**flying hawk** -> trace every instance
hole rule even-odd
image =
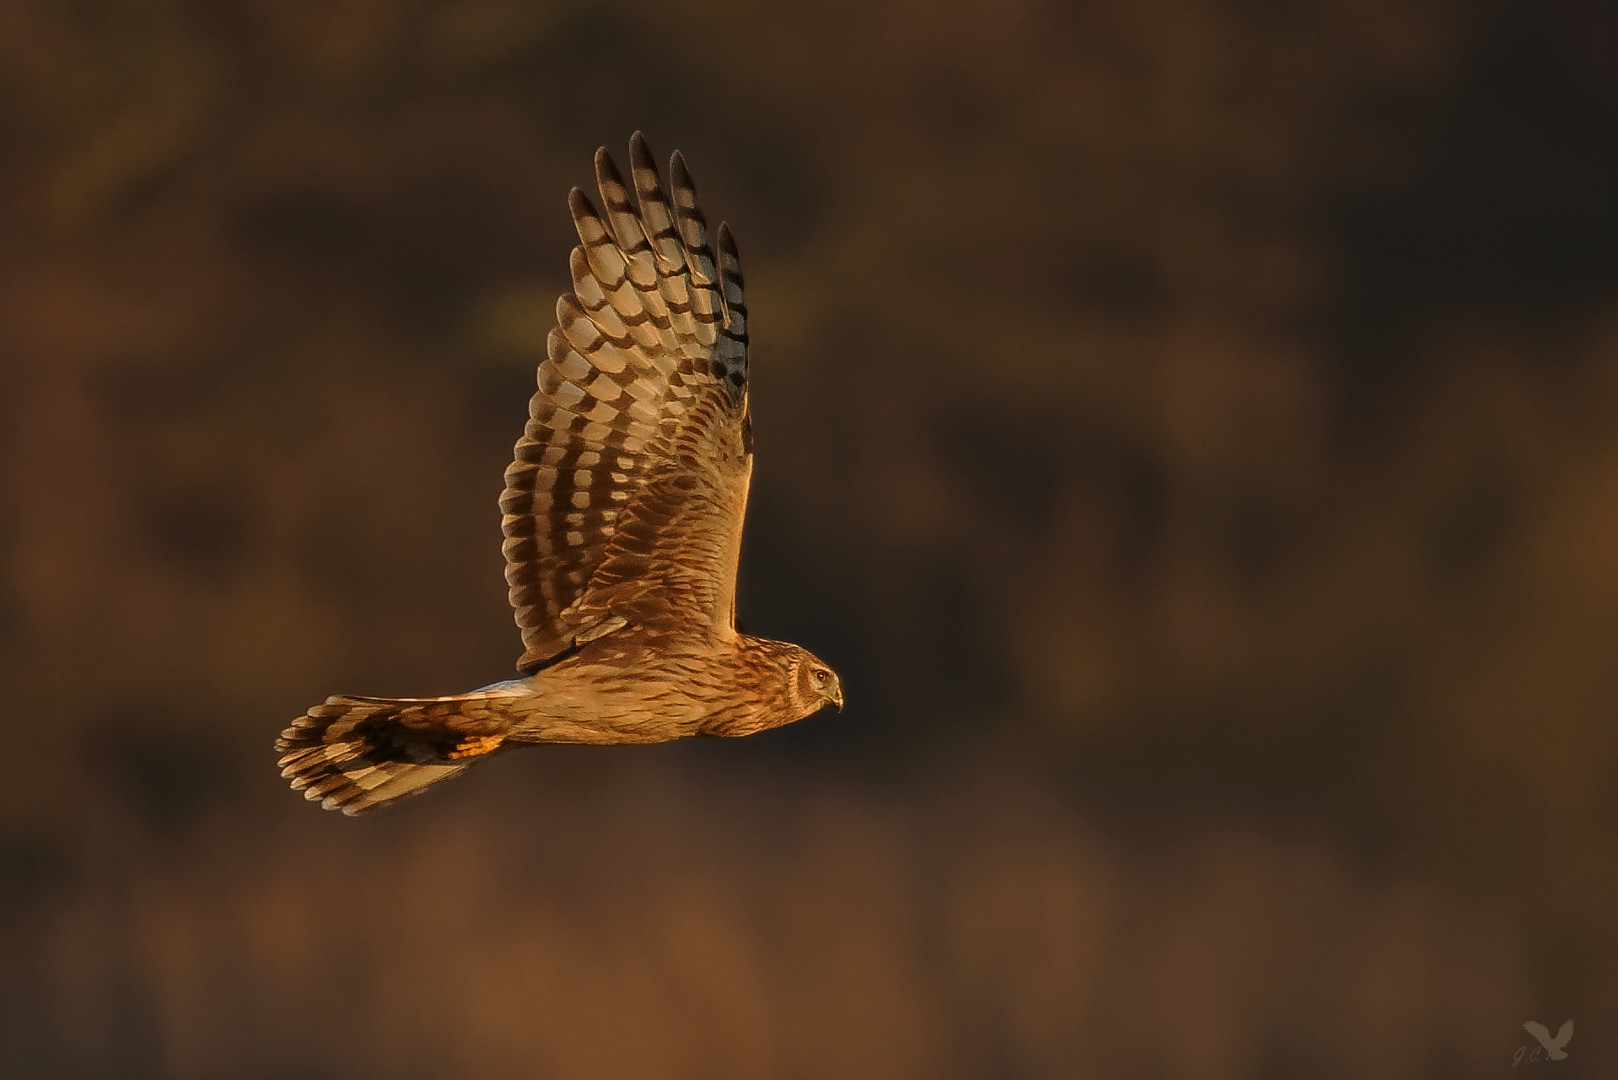
[[[332,696],[292,722],[276,743],[282,775],[309,799],[352,816],[422,790],[510,747],[543,743],[653,743],[697,734],[746,735],[803,718],[844,699],[837,675],[800,646],[739,634],[735,625],[735,582],[752,461],[747,319],[738,253],[727,225],[718,227],[716,259],[683,156],[673,154],[666,189],[646,142],[638,131],[629,143],[633,195],[604,147],[594,157],[604,215],[578,187],[568,197],[580,240],[570,257],[573,291],[560,297],[524,433],[517,443],[500,502],[509,595],[524,644],[516,678],[461,695],[419,699]]]

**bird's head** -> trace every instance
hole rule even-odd
[[[842,710],[844,697],[840,681],[830,666],[796,644],[742,635],[739,642],[743,655],[740,671],[760,680],[753,689],[762,699],[754,707],[728,711],[703,729],[707,734],[744,735],[792,723],[808,717],[830,704]]]
[[[839,678],[830,666],[806,650],[794,647],[796,652],[792,669],[791,694],[800,718],[806,717],[829,705],[834,705],[840,712],[845,702]]]

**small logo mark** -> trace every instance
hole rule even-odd
[[[1519,1065],[1525,1057],[1531,1061],[1547,1060],[1554,1061],[1564,1060],[1568,1055],[1565,1048],[1572,1038],[1574,1026],[1573,1019],[1568,1019],[1553,1038],[1545,1025],[1532,1021],[1525,1021],[1523,1027],[1540,1045],[1531,1049],[1525,1045],[1518,1048],[1513,1059],[1513,1067]]]

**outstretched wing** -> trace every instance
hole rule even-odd
[[[1564,1047],[1571,1039],[1573,1032],[1573,1020],[1569,1018],[1559,1030],[1555,1041],[1558,1047]]]
[[[595,164],[606,220],[577,187],[569,198],[581,243],[571,254],[572,292],[561,296],[524,435],[517,443],[501,501],[509,593],[525,648],[517,668],[531,672],[572,646],[632,624],[660,633],[731,633],[737,557],[752,462],[747,398],[747,329],[739,261],[727,226],[720,225],[717,263],[684,159],[676,152],[670,163],[671,201],[643,137],[637,131],[629,145],[637,205],[606,149],[597,150]]]
[[[1544,1025],[1533,1021],[1524,1021],[1523,1029],[1541,1043],[1548,1046],[1551,1040],[1549,1031]]]

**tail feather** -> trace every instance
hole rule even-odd
[[[292,722],[275,743],[282,775],[297,789],[326,809],[339,809],[348,815],[358,814],[423,790],[462,771],[500,748],[510,721],[496,702],[507,694],[480,692],[455,697],[428,699],[397,699],[333,696]]]

